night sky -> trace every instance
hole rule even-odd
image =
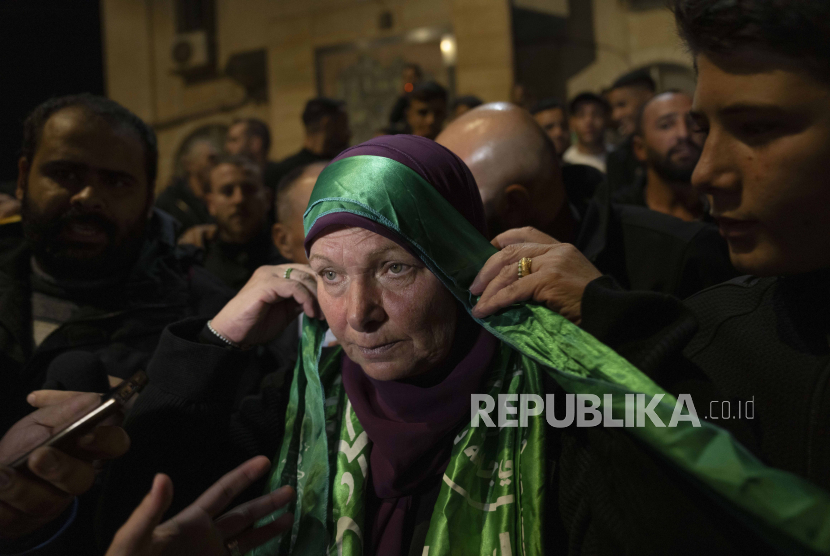
[[[95,0],[0,0],[0,98],[3,102],[0,111],[0,183],[16,180],[16,162],[22,138],[21,125],[27,114],[40,103],[53,96],[83,92],[104,94],[104,80],[99,3]],[[9,184],[0,185],[0,190],[7,190]]]

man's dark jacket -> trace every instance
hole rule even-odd
[[[277,184],[288,174],[294,169],[314,163],[329,160],[329,158],[317,154],[306,148],[303,148],[295,154],[289,156],[272,166],[268,171],[268,179],[274,183]]]
[[[56,358],[71,351],[89,352],[98,357],[106,374],[124,378],[145,367],[166,325],[190,316],[214,316],[233,295],[230,290],[196,263],[192,252],[175,245],[174,223],[170,217],[156,210],[148,225],[147,236],[139,258],[124,280],[102,289],[78,293],[66,292],[66,297],[79,305],[78,313],[48,336],[38,347],[34,346],[32,327],[31,255],[19,222],[0,226],[0,365],[3,395],[2,431],[31,409],[25,402],[25,394],[43,386],[48,372],[61,374],[61,369],[50,368]],[[52,384],[57,388],[70,384]]]
[[[192,226],[214,223],[214,219],[210,214],[205,203],[195,195],[184,178],[176,177],[171,182],[169,186],[159,194],[156,200],[156,206],[170,215],[179,223],[179,227],[176,231],[178,235]]]
[[[714,226],[701,222],[688,222],[641,207],[604,203],[595,199],[590,202],[578,225],[577,236],[573,243],[602,273],[611,276],[626,289],[650,291],[673,295],[682,299],[706,288],[733,278],[736,273],[729,259],[727,245]]]
[[[279,252],[272,242],[270,229],[265,229],[246,244],[233,244],[225,242],[217,237],[210,241],[206,241],[203,262],[204,267],[230,288],[237,292],[248,281],[256,269],[264,265],[277,265],[289,262]]]

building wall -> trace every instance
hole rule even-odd
[[[591,0],[593,4],[594,33],[596,58],[593,63],[569,79],[567,83],[567,93],[570,98],[583,90],[600,91],[611,84],[615,78],[629,70],[658,63],[672,63],[691,68],[692,62],[677,33],[673,15],[668,9],[630,10],[621,0]]]
[[[299,149],[304,135],[300,118],[305,101],[317,94],[315,52],[317,48],[399,36],[421,27],[447,27],[455,34],[457,46],[456,87],[459,94],[476,94],[488,101],[507,99],[513,80],[513,57],[508,0],[388,0],[382,3],[348,0],[216,0],[217,19],[218,67],[223,68],[232,54],[265,47],[267,54],[268,102],[238,106],[245,97],[245,89],[226,76],[189,86],[174,72],[170,52],[175,34],[174,0],[101,0],[108,95],[154,125],[159,137],[160,157],[158,191],[167,185],[175,164],[175,152],[193,131],[211,124],[227,124],[235,117],[246,115],[260,118],[271,124],[273,139],[271,158],[279,159]],[[383,10],[393,14],[393,28],[381,31],[378,22]]]

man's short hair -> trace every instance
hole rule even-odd
[[[541,100],[532,106],[530,110],[531,116],[541,112],[554,109],[558,109],[563,111],[564,114],[565,108],[562,102],[555,98],[550,97]]]
[[[476,108],[484,103],[479,97],[472,95],[465,95],[467,96],[462,96],[455,99],[450,107],[451,111],[456,110],[458,106],[466,106],[470,109]]]
[[[668,94],[680,94],[690,96],[686,92],[676,88],[672,88],[666,90],[659,94],[653,96],[640,106],[637,112],[635,120],[635,129],[632,135],[642,137],[644,136],[644,128],[643,124],[644,118],[644,114],[647,108],[651,103]]]
[[[656,93],[656,83],[649,73],[647,69],[638,69],[625,74],[617,78],[608,90],[609,92],[620,88],[638,88],[646,90],[652,93]]]
[[[232,126],[241,123],[246,124],[245,132],[247,137],[255,136],[261,139],[264,154],[269,153],[271,142],[271,136],[269,126],[262,120],[255,118],[237,118],[232,121]]]
[[[779,53],[799,61],[805,65],[813,76],[824,82],[830,81],[830,3],[826,0],[742,0],[738,1],[708,0],[674,0],[673,9],[680,34],[694,55],[705,53],[727,55],[742,47],[755,47]]]
[[[308,101],[305,106],[302,116],[302,120],[306,128],[310,130],[316,130],[323,118],[329,116],[334,116],[343,111],[345,102],[325,97],[318,97]]]
[[[591,92],[584,92],[575,96],[569,103],[569,113],[572,117],[583,105],[592,103],[599,105],[606,114],[610,112],[610,108],[608,102],[603,97]]]
[[[243,171],[243,172],[252,176],[262,185],[262,175],[259,166],[252,160],[248,157],[243,155],[236,155],[224,154],[219,156],[213,168],[216,168],[221,165],[226,164],[232,165]]]
[[[416,100],[427,103],[433,100],[442,100],[446,103],[448,96],[448,94],[446,89],[435,81],[424,81],[414,86],[413,91],[407,95],[408,100]]]
[[[60,110],[71,107],[79,107],[103,119],[111,125],[125,127],[134,132],[140,140],[144,148],[145,162],[145,171],[151,196],[157,175],[158,155],[158,148],[156,135],[152,128],[137,116],[119,104],[107,98],[84,93],[53,98],[46,101],[34,109],[26,119],[23,125],[23,141],[20,154],[31,162],[39,145],[44,127],[49,118]]]
[[[297,167],[288,172],[278,183],[276,189],[274,213],[279,219],[279,208],[281,203],[299,179],[311,166],[319,164],[327,164],[329,160],[321,160],[305,165]]]

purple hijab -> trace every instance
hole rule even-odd
[[[418,383],[374,380],[366,375],[359,366],[344,355],[342,366],[343,384],[355,412],[373,444],[370,457],[371,493],[367,493],[364,542],[369,554],[407,555],[413,526],[413,498],[438,486],[449,461],[455,435],[469,417],[469,395],[479,392],[499,342],[473,321],[459,307],[459,321],[450,355],[440,366],[418,379]],[[381,136],[344,151],[334,161],[353,156],[368,155],[390,158],[407,166],[432,185],[458,212],[486,236],[484,210],[475,181],[466,165],[447,149],[431,140],[411,135]],[[416,255],[411,247],[393,231],[360,216],[343,213],[335,213],[319,218],[307,235],[305,246],[307,253],[315,238],[328,227],[336,225],[362,227],[394,241]]]

